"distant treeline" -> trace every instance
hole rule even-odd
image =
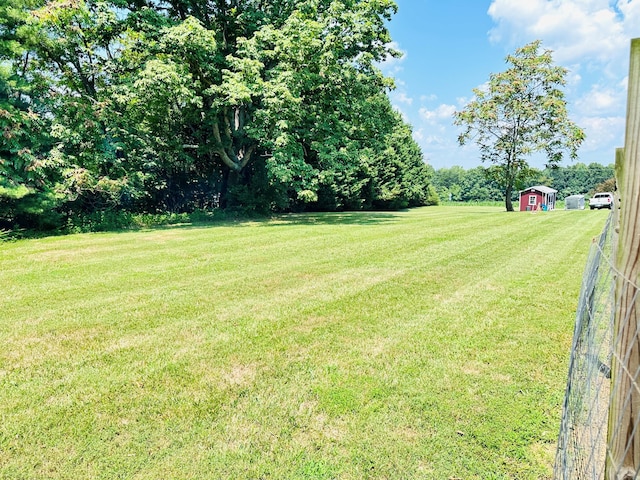
[[[515,190],[521,190],[534,185],[545,185],[558,190],[558,198],[562,200],[569,195],[579,194],[590,195],[598,191],[612,191],[614,187],[614,165],[605,166],[595,163],[587,165],[581,163],[549,169],[539,170],[532,170],[530,176]],[[467,170],[459,166],[449,168],[442,168],[434,171],[432,182],[441,200],[445,200],[465,202],[476,201],[503,201],[504,193],[492,179],[486,173],[486,168],[478,167]],[[517,201],[518,191],[515,191],[513,199]]]

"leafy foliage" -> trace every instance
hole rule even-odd
[[[54,210],[70,218],[108,211],[149,212],[181,212],[217,208],[262,212],[281,211],[399,208],[436,202],[433,190],[429,188],[430,173],[408,127],[391,106],[386,94],[393,84],[375,66],[375,62],[395,53],[389,46],[391,40],[384,24],[397,9],[392,0],[305,0],[209,2],[202,0],[170,0],[161,3],[136,0],[22,0],[10,3],[0,0],[0,57],[8,67],[0,90],[19,91],[20,102],[1,108],[15,132],[3,158],[3,196],[19,202],[34,190],[35,180],[23,178],[28,164],[30,176],[38,176],[40,193],[49,192],[57,202]],[[1,219],[12,222],[7,213],[0,213]]]
[[[47,160],[43,154],[49,145],[49,138],[46,132],[48,122],[34,109],[38,106],[29,103],[26,98],[27,86],[9,69],[2,67],[0,73],[0,229],[32,227],[45,227],[57,219],[50,213],[57,200],[50,186],[52,162]]]

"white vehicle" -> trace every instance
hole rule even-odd
[[[606,208],[611,209],[613,205],[614,201],[614,197],[612,193],[608,192],[604,192],[602,193],[596,193],[589,201],[589,207],[591,210],[596,209]]]

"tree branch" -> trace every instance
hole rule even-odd
[[[229,156],[225,149],[223,145],[219,128],[218,124],[214,122],[213,127],[213,133],[216,144],[214,150],[220,157],[224,164],[230,168],[235,171],[239,171],[243,168]]]

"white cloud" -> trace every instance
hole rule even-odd
[[[445,145],[449,143],[448,139],[444,137],[436,135],[429,135],[424,138],[424,143],[427,145],[433,146],[440,145]]]
[[[391,97],[393,101],[398,102],[403,104],[412,105],[413,101],[413,98],[409,97],[405,92],[391,92],[390,97]]]
[[[378,68],[386,75],[393,76],[402,70],[402,63],[406,60],[407,56],[407,52],[401,49],[397,42],[393,41],[388,44],[390,48],[400,53],[400,57],[395,57],[388,54],[385,59],[377,64]]]
[[[622,111],[624,108],[626,100],[626,88],[615,88],[615,86],[605,86],[598,84],[594,84],[586,94],[576,100],[575,105],[576,111],[581,114],[587,114],[591,116],[598,115],[605,115]]]
[[[579,72],[580,70],[580,65],[576,64],[568,67],[567,66],[568,72],[566,76],[567,87],[570,89],[574,88],[580,85],[583,77]]]
[[[581,149],[582,153],[598,152],[602,150],[603,144],[611,147],[607,150],[605,150],[603,156],[608,158],[592,159],[603,164],[614,163],[615,147],[621,147],[624,141],[620,132],[624,132],[625,124],[625,117],[619,116],[613,116],[609,117],[603,116],[598,117],[585,117],[578,119],[577,123],[585,130],[586,139]]]
[[[457,97],[456,100],[458,106],[463,107],[468,103],[470,102],[472,98],[468,97]]]
[[[628,84],[629,78],[627,74],[619,83],[619,88],[620,88],[625,92],[627,92],[628,88]]]
[[[617,3],[617,7],[622,14],[624,19],[623,28],[625,33],[628,38],[634,38],[640,36],[640,2],[637,0],[619,0]]]
[[[562,64],[569,62],[595,61],[606,63],[620,59],[621,53],[628,50],[629,38],[640,34],[640,0],[619,0],[613,5],[607,0],[493,0],[489,8],[488,13],[498,25],[490,31],[490,40],[495,43],[507,43],[510,47],[519,46],[535,39],[542,39],[544,47],[554,51],[554,60]]]
[[[437,95],[433,94],[429,94],[431,95],[422,95],[420,96],[420,100],[421,102],[434,101],[438,99]]]
[[[421,117],[425,120],[433,122],[443,119],[447,119],[451,120],[453,115],[456,110],[456,107],[452,105],[442,104],[434,110],[430,110],[426,108],[420,108],[419,113]]]

